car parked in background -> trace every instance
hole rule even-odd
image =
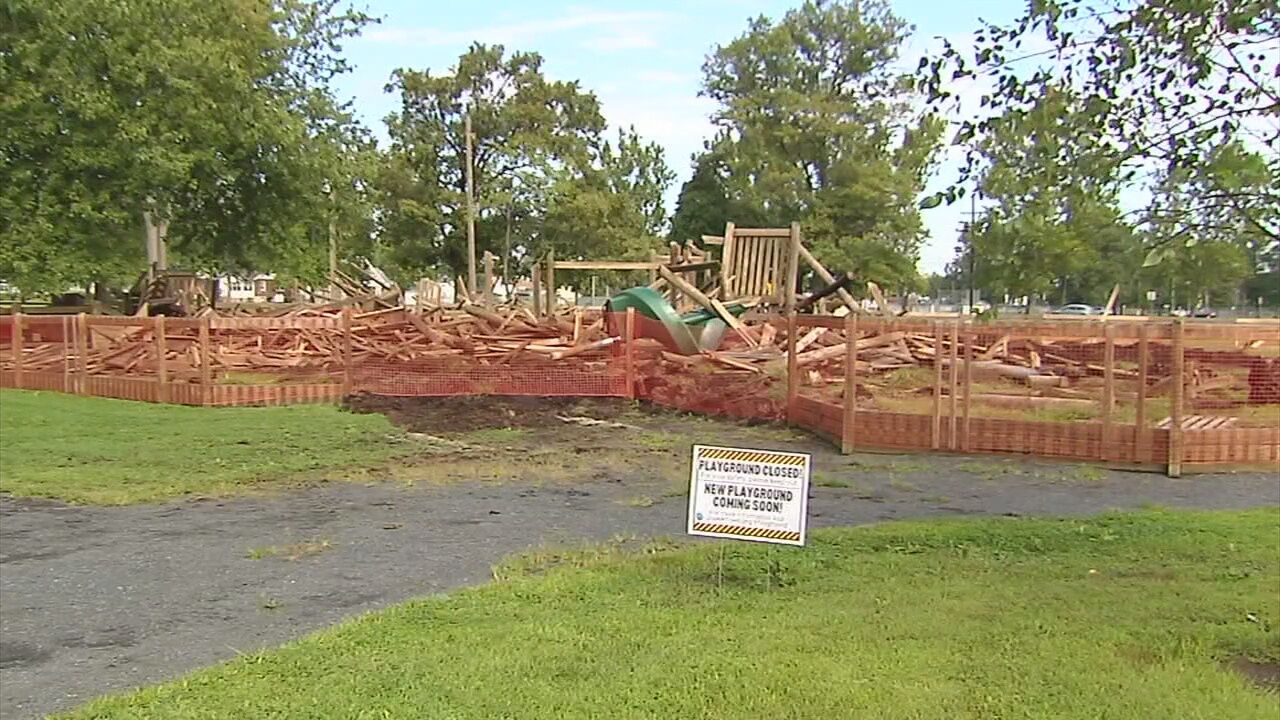
[[[1060,307],[1054,310],[1054,314],[1087,316],[1088,315],[1100,315],[1102,312],[1100,308],[1085,304],[1069,304]]]
[[[1207,307],[1201,307],[1196,309],[1191,313],[1191,317],[1198,318],[1212,319],[1217,317],[1217,312],[1211,308]]]

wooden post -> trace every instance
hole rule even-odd
[[[950,374],[949,381],[950,387],[949,406],[950,425],[948,450],[959,450],[958,421],[959,363],[959,345],[960,321],[958,317],[952,326],[950,356]]]
[[[66,393],[75,393],[75,389],[70,379],[70,358],[71,352],[68,342],[70,334],[70,324],[68,315],[61,315],[63,350],[63,374],[62,391]]]
[[[200,369],[201,405],[210,405],[212,401],[212,375],[210,341],[210,335],[211,319],[206,316],[201,319],[198,333]]]
[[[1182,423],[1183,419],[1184,371],[1184,327],[1182,318],[1177,318],[1173,321],[1172,332],[1172,373],[1173,377],[1168,446],[1167,476],[1180,478],[1183,458],[1183,436]]]
[[[965,354],[964,367],[965,371],[964,386],[963,422],[964,426],[963,447],[965,451],[971,450],[971,408],[973,375],[972,366],[974,333],[971,327],[967,327],[965,335]]]
[[[15,309],[13,314],[12,345],[15,361],[15,387],[20,388],[24,387],[25,354],[24,317],[15,304]]]
[[[353,392],[353,378],[352,357],[353,353],[352,328],[352,321],[353,309],[349,306],[342,309],[342,317],[343,344],[342,349],[342,390],[344,398]]]
[[[634,307],[627,307],[624,326],[624,342],[627,397],[631,399],[636,399],[636,390],[634,356],[634,348],[636,313]]]
[[[490,253],[486,251],[483,257],[484,275],[484,286],[482,295],[483,301],[486,307],[493,307],[493,264],[494,256]]]
[[[787,314],[793,314],[796,300],[799,261],[801,244],[800,222],[792,222],[790,226],[789,247],[788,258],[784,270],[786,274],[784,286],[785,290],[784,305]]]
[[[856,406],[856,395],[858,323],[858,316],[852,313],[845,318],[845,336],[846,348],[843,407],[843,413],[841,443],[842,454],[849,454],[853,451],[855,438]]]
[[[799,380],[799,371],[796,347],[797,343],[797,323],[795,314],[789,314],[787,318],[787,378],[786,415],[788,422],[792,422],[792,407],[798,394]]]
[[[534,263],[532,267],[531,278],[532,284],[533,306],[533,310],[535,317],[540,318],[543,316],[542,309],[543,300],[541,290],[541,267],[540,263]]]
[[[157,360],[157,382],[156,401],[163,403],[168,401],[168,379],[166,358],[167,352],[167,345],[165,329],[165,316],[157,315],[153,320],[153,329],[154,343]]]
[[[724,300],[729,298],[728,294],[730,290],[730,265],[733,248],[734,222],[727,222],[724,235],[722,247],[720,267],[721,285],[721,292],[720,299]]]
[[[547,317],[552,318],[555,316],[558,298],[557,297],[555,283],[555,254],[553,249],[548,251],[545,269],[546,274],[545,283],[546,300],[545,304]]]
[[[88,376],[88,322],[86,313],[77,313],[75,334],[76,340],[76,351],[78,371],[78,393],[83,394],[88,394],[89,387]]]
[[[1149,357],[1148,326],[1144,323],[1138,327],[1139,342],[1138,347],[1139,374],[1137,392],[1135,420],[1135,460],[1139,462],[1146,462],[1148,452],[1145,429],[1146,421],[1146,401],[1149,370]]]
[[[931,433],[931,449],[938,450],[941,446],[941,410],[943,379],[943,348],[941,330],[938,321],[932,321],[932,331],[934,338],[934,378]]]
[[[1100,453],[1100,459],[1104,461],[1113,459],[1114,454],[1114,432],[1113,419],[1115,399],[1115,360],[1114,325],[1108,322],[1104,326],[1104,356],[1103,361],[1104,377],[1102,423],[1102,435]]]

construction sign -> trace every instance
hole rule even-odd
[[[689,499],[688,534],[804,546],[811,459],[809,454],[696,445],[693,450]]]

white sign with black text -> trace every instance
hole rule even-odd
[[[803,546],[806,537],[808,492],[810,481],[811,456],[803,453],[696,445],[693,449],[688,521],[688,534]]]

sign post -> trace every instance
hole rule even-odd
[[[807,507],[811,465],[810,454],[801,453],[696,445],[693,449],[687,533],[696,535],[800,546],[805,544],[807,525]]]

